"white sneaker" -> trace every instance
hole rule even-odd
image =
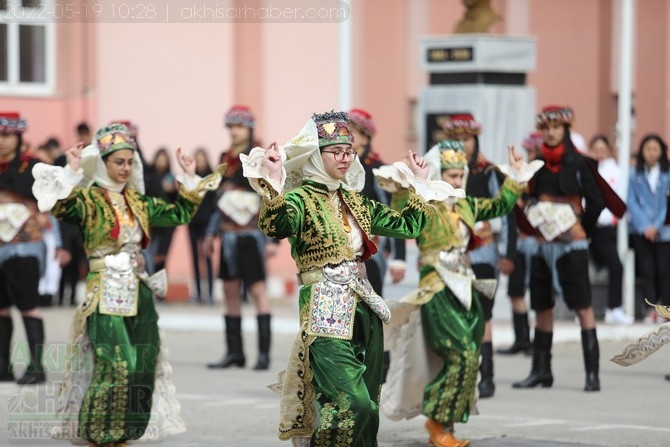
[[[631,316],[626,314],[621,307],[619,307],[612,309],[606,309],[605,312],[604,322],[607,324],[618,325],[630,325],[634,323],[634,318]]]

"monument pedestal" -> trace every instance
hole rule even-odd
[[[479,144],[483,154],[494,163],[505,163],[507,159],[507,145],[519,146],[524,137],[534,129],[534,118],[536,111],[535,90],[527,85],[527,73],[535,69],[536,43],[532,37],[518,37],[483,34],[461,34],[450,36],[433,36],[423,39],[421,43],[422,66],[430,75],[430,85],[421,91],[418,105],[421,121],[419,128],[420,147],[424,152],[444,138],[443,125],[451,114],[470,113],[483,125]]]

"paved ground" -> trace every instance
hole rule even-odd
[[[582,391],[584,377],[578,328],[572,321],[558,323],[553,365],[556,384],[550,389],[512,390],[511,383],[526,376],[530,367],[530,359],[523,356],[510,357],[496,356],[496,396],[479,402],[480,414],[457,427],[459,436],[471,438],[473,447],[520,447],[633,446],[658,447],[670,445],[668,402],[670,383],[663,380],[664,374],[670,371],[666,348],[640,364],[625,369],[607,361],[629,339],[647,331],[648,327],[637,325],[625,328],[601,325],[599,332],[602,354],[601,369],[602,393],[586,393]],[[266,388],[283,365],[297,320],[291,300],[275,303],[273,323],[272,371],[256,372],[249,368],[213,371],[205,368],[205,363],[219,359],[222,353],[222,322],[219,307],[188,305],[160,305],[161,321],[166,333],[178,396],[188,432],[161,442],[166,446],[269,446],[290,445],[278,441],[275,433],[279,400]],[[381,447],[425,447],[427,438],[423,429],[424,417],[402,422],[382,418],[378,442]],[[59,344],[66,340],[72,308],[45,309],[48,343]],[[255,329],[253,309],[246,308],[244,322],[246,350],[251,364],[255,359]],[[500,347],[512,340],[507,322],[500,321],[495,323],[494,334]],[[0,399],[9,399],[21,390],[14,384],[1,384]],[[31,387],[43,398],[53,394],[53,386]],[[7,445],[7,425],[0,423],[0,445]],[[7,420],[9,407],[0,404],[0,421]],[[23,332],[19,323],[15,339],[22,344]],[[51,381],[59,380],[60,373],[56,371],[48,375]],[[23,445],[45,445],[30,439]],[[56,445],[55,441],[48,441],[46,445]]]
[[[651,328],[640,324],[626,327],[599,325],[597,334],[601,342],[601,373],[602,391],[598,393],[583,393],[584,374],[579,327],[569,318],[555,324],[553,356],[554,386],[549,389],[513,390],[510,384],[526,377],[530,369],[530,359],[524,356],[495,356],[496,393],[493,398],[479,401],[480,414],[457,426],[457,435],[471,439],[473,447],[670,447],[670,383],[662,379],[670,370],[669,347],[665,348],[640,364],[623,369],[607,360],[621,350],[626,341],[635,339]],[[177,393],[188,432],[162,441],[166,447],[209,446],[243,447],[290,446],[277,440],[278,398],[265,387],[276,380],[276,372],[282,369],[297,325],[295,297],[273,300],[273,327],[272,366],[270,371],[257,372],[250,369],[208,370],[205,364],[219,359],[223,352],[223,326],[221,305],[160,304],[161,325],[165,330]],[[423,416],[407,421],[392,421],[382,417],[378,439],[380,447],[425,447],[427,439],[423,426]],[[61,378],[59,370],[49,373],[49,384],[22,390],[14,384],[0,384],[0,400],[7,399],[8,405],[0,405],[0,446],[8,444],[8,409],[16,395],[49,401],[55,393],[53,383]],[[55,352],[65,345],[73,308],[45,308],[47,339]],[[508,346],[512,341],[508,302],[503,295],[497,298],[494,310],[494,347]],[[244,341],[250,364],[255,363],[256,325],[252,308],[246,307],[243,321]],[[408,277],[399,286],[387,286],[385,296],[398,298],[411,290],[417,279],[411,268]],[[59,445],[53,441],[36,442],[34,433],[24,433],[22,445]],[[15,314],[15,343],[22,347],[24,335],[19,316]],[[414,251],[408,250],[408,265],[414,265]],[[504,282],[498,290],[504,293]]]

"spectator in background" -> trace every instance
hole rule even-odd
[[[597,266],[606,268],[608,272],[608,303],[605,312],[604,322],[609,324],[628,325],[634,323],[634,318],[626,314],[622,307],[622,289],[623,267],[617,251],[617,226],[618,220],[608,209],[604,209],[598,218],[596,227],[591,234],[591,238],[589,246],[591,255]],[[591,140],[589,146],[589,155],[598,162],[598,171],[602,178],[606,180],[616,193],[620,196],[621,173],[608,138],[602,134],[597,134]]]
[[[38,147],[36,151],[36,155],[42,162],[53,165],[55,164],[61,152],[59,140],[53,137],[48,139],[44,145]]]
[[[92,140],[92,136],[90,128],[86,122],[81,122],[75,127],[76,137],[75,142],[81,142],[83,145],[85,147],[91,144]],[[62,150],[59,143],[55,138],[51,138],[47,143],[48,146],[54,147],[54,142],[57,143],[56,147],[58,150],[58,154],[56,160],[53,164],[57,166],[66,166],[66,157],[64,153],[61,153]]]
[[[87,123],[83,122],[77,125],[76,130],[78,137],[78,141],[82,143],[85,147],[91,144],[92,140],[92,134],[90,128]]]
[[[630,225],[629,230],[635,251],[637,267],[642,281],[643,296],[655,304],[670,305],[670,238],[670,226],[667,221],[668,196],[670,195],[670,180],[669,165],[666,142],[657,134],[649,134],[642,139],[638,150],[635,169],[630,174],[628,194],[628,204]],[[646,323],[656,323],[657,312],[652,308],[645,319]]]
[[[172,172],[170,158],[167,148],[161,146],[154,155],[153,164],[153,169],[156,175],[160,180],[162,191],[161,197],[169,203],[173,203],[176,199],[178,192],[178,184]],[[152,240],[150,250],[153,256],[154,271],[159,271],[164,268],[174,232],[174,227],[156,227],[151,229]]]
[[[216,210],[216,193],[213,191],[208,191],[194,217],[188,225],[196,290],[196,295],[192,300],[199,303],[204,302],[201,287],[201,266],[204,265],[207,273],[207,300],[209,304],[213,304],[213,287],[214,283],[212,257],[204,251],[204,240],[208,223],[211,216]],[[196,174],[201,177],[205,177],[213,172],[208,159],[207,150],[201,147],[196,149],[194,156],[196,167]]]

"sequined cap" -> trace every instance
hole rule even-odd
[[[442,140],[437,145],[440,150],[440,166],[441,170],[454,169],[464,169],[468,164],[466,155],[464,150],[464,146],[462,142],[458,140]]]
[[[320,114],[314,114],[311,119],[316,123],[319,141],[319,147],[322,147],[335,144],[352,144],[353,140],[353,136],[349,129],[349,118],[347,112],[336,112],[332,111]]]
[[[120,124],[111,124],[101,128],[95,133],[95,139],[100,152],[100,156],[104,158],[108,155],[116,151],[124,149],[135,150],[136,146],[134,141],[130,135],[127,126]]]

